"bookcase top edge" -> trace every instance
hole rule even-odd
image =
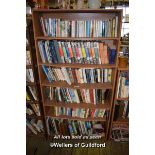
[[[36,8],[31,11],[36,12],[47,12],[47,13],[52,12],[56,12],[60,13],[58,12],[62,13],[60,12],[67,13],[121,13],[122,11],[122,9],[79,9],[81,10],[76,9],[72,10],[74,9],[36,9]]]

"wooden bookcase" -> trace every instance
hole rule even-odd
[[[118,51],[120,44],[120,37],[122,21],[122,10],[90,10],[92,9],[86,10],[82,9],[82,10],[59,10],[54,9],[50,10],[46,9],[33,9],[32,17],[33,17],[34,38],[35,42],[37,61],[38,68],[39,78],[41,93],[43,109],[44,119],[45,120],[47,116],[50,116],[54,118],[57,118],[73,120],[95,121],[105,121],[106,123],[106,128],[105,139],[109,139],[108,134],[110,126],[110,120],[112,115],[113,109],[113,103],[114,93],[116,78],[118,59]],[[39,51],[38,45],[38,41],[41,41],[39,40],[43,40],[76,41],[87,41],[85,40],[92,41],[112,41],[114,45],[115,44],[117,52],[117,56],[116,59],[115,64],[110,64],[106,65],[100,64],[87,64],[89,65],[81,64],[74,64],[62,63],[54,64],[46,63],[42,63]],[[116,16],[117,14],[118,18],[118,24],[117,31],[118,36],[113,38],[113,37],[108,38],[98,37],[83,38],[75,37],[50,37],[44,36],[41,27],[40,21],[40,17],[63,18],[71,20],[80,19],[108,19]],[[49,83],[46,78],[46,77],[43,73],[42,69],[42,65],[54,67],[59,67],[80,68],[110,68],[113,70],[112,75],[112,82],[110,83],[99,83],[83,84],[73,85],[75,84],[68,85],[67,83],[63,82],[57,82]],[[99,105],[95,105],[91,104],[91,107],[89,104],[83,103],[78,104],[74,104],[55,103],[47,100],[44,95],[44,87],[46,86],[57,87],[74,88],[83,89],[81,88],[106,89],[110,89],[111,91],[110,95],[107,101],[105,101],[105,104]],[[104,118],[79,118],[63,116],[59,117],[53,116],[51,114],[51,107],[53,107],[54,106],[59,106],[68,107],[72,108],[73,106],[79,108],[88,108],[97,109],[95,108],[109,109],[109,116],[107,120]],[[47,125],[46,127],[46,133],[47,131]]]
[[[110,123],[109,137],[111,136],[112,132],[112,126],[115,124],[119,125],[123,124],[127,126],[129,125],[129,118],[119,118],[116,120],[114,120],[115,107],[116,105],[114,104],[118,101],[129,101],[129,97],[127,98],[119,98],[117,97],[118,89],[119,81],[119,77],[121,72],[128,72],[129,74],[129,66],[125,67],[120,67],[118,66],[117,72],[117,76],[115,90],[115,92],[114,99],[113,104],[114,102],[113,107],[114,105],[112,115]]]
[[[41,102],[42,102],[40,88],[38,74],[37,64],[36,57],[35,47],[34,43],[34,39],[33,24],[32,15],[26,15],[26,21],[27,25],[26,30],[26,37],[28,41],[28,45],[26,45],[26,50],[30,51],[31,63],[32,64],[26,64],[26,69],[32,69],[33,72],[34,82],[26,82],[26,86],[34,86],[36,90],[37,95],[37,99],[39,100],[26,100],[26,104],[28,105],[28,104],[32,105],[30,104],[35,104],[39,105],[41,116],[34,115],[36,114],[30,115],[26,114],[26,118],[31,119],[42,120],[44,127],[45,125],[43,112],[43,108]],[[38,132],[37,136],[45,136],[45,133],[40,133]],[[27,136],[35,136],[35,134],[27,134]]]

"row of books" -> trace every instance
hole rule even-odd
[[[31,62],[31,58],[30,51],[28,49],[26,52],[26,65],[31,65],[32,63]]]
[[[42,120],[30,119],[26,119],[26,123],[27,129],[26,127],[27,134],[28,134],[32,133],[37,135],[39,133],[44,133],[44,128]]]
[[[28,101],[32,101],[36,100],[37,101],[38,100],[37,96],[37,92],[35,87],[33,86],[26,86],[26,98]]]
[[[38,40],[38,45],[41,58],[43,63],[47,62],[50,63],[73,63],[92,64],[113,64],[115,63],[116,53],[116,49],[114,45],[111,45],[111,49],[106,42],[96,41],[95,42],[91,41],[73,41],[69,42],[63,41],[59,41],[55,40],[51,41],[47,40],[47,41],[40,40],[39,42]]]
[[[74,103],[83,103],[98,104],[104,104],[107,96],[111,93],[110,92],[107,88],[107,90],[103,89],[72,89],[68,88],[52,87],[45,87],[44,92],[46,99],[47,99],[51,101],[57,102]]]
[[[86,108],[88,109],[82,108],[72,108],[66,107],[68,108],[63,107],[59,107],[53,106],[55,107],[51,107],[51,115],[56,116],[67,116],[71,117],[86,118],[104,118],[102,117],[106,116],[106,109],[92,109]]]
[[[83,83],[94,83],[107,82],[111,82],[112,78],[112,69],[89,69],[81,68],[77,69],[67,68],[63,67],[59,68],[50,67],[42,65],[42,68],[46,76],[48,81],[50,82],[61,81],[66,81],[70,86],[73,82],[74,84],[78,83],[82,84]]]
[[[54,119],[51,117],[47,117],[46,120],[48,134],[52,136],[53,135],[67,135],[71,136],[80,135],[86,135],[90,136],[95,135],[100,135],[105,136],[105,126],[104,122],[94,121],[80,121],[74,120],[58,119]]]
[[[129,77],[128,72],[120,72],[119,80],[118,85],[117,97],[120,98],[128,98],[129,96]]]
[[[26,107],[26,114],[31,115],[41,116],[40,108],[38,104],[27,104]]]
[[[26,69],[26,81],[29,82],[34,82],[33,70],[31,69]]]
[[[125,118],[123,119],[128,118],[129,118],[129,101],[117,101],[115,105],[114,120],[115,121],[119,119],[120,118]]]
[[[73,20],[65,19],[49,18],[41,17],[40,20],[41,25],[44,36],[59,37],[117,37],[118,25],[118,16],[115,17],[110,19],[106,19],[100,20],[102,19],[93,20],[89,19],[81,20],[83,19]]]
[[[112,129],[112,133],[111,137],[113,140],[118,142],[119,141],[128,141],[129,139],[129,130],[128,125],[124,124],[113,124]]]

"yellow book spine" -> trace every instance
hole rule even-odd
[[[27,93],[26,94],[26,100],[30,100],[30,99]]]

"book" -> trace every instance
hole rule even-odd
[[[129,76],[127,72],[121,72],[119,76],[119,80],[118,84],[117,95],[118,98],[128,98],[129,96]]]

